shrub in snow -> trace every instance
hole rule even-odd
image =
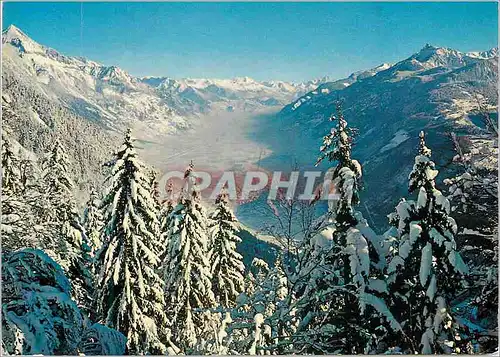
[[[46,355],[63,354],[71,355],[76,353],[76,349],[83,329],[83,317],[77,306],[71,299],[71,286],[61,267],[42,251],[31,249],[25,249],[6,256],[2,265],[2,325],[3,343],[7,352],[11,354],[42,354]]]
[[[252,264],[252,269],[257,272],[255,279],[252,273],[248,273],[250,278],[246,279],[245,292],[239,295],[236,301],[237,305],[231,310],[232,323],[229,324],[228,329],[230,336],[228,343],[229,349],[235,353],[266,354],[283,354],[293,352],[293,346],[291,342],[291,336],[295,326],[296,320],[294,313],[290,308],[291,302],[288,285],[281,256],[280,255],[271,269],[263,260],[255,258]]]
[[[95,323],[84,330],[80,341],[78,345],[78,352],[87,355],[124,355],[126,351],[126,339],[123,334],[115,330],[100,324]]]

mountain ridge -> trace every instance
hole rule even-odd
[[[256,111],[270,106],[275,107],[283,105],[295,97],[314,88],[325,79],[319,79],[297,84],[283,81],[272,81],[260,82],[248,77],[239,77],[231,79],[175,79],[168,77],[135,77],[116,65],[109,66],[81,57],[67,56],[49,47],[39,44],[13,24],[2,32],[2,42],[4,49],[9,48],[4,55],[7,70],[23,72],[25,77],[30,77],[52,98],[71,108],[76,113],[102,121],[104,126],[116,131],[123,130],[122,120],[127,125],[153,136],[157,133],[170,134],[189,129],[198,116],[214,110],[231,110]]]
[[[14,25],[3,31],[4,96],[17,98],[8,106],[12,110],[34,120],[42,130],[51,130],[52,121],[44,110],[50,102],[79,118],[98,125],[109,134],[120,133],[129,126],[145,140],[181,133],[191,128],[208,113],[216,111],[244,111],[257,113],[264,108],[281,109],[276,122],[281,126],[273,129],[276,133],[290,133],[290,141],[279,139],[270,144],[273,151],[279,152],[279,148],[274,148],[277,142],[289,147],[289,143],[301,142],[294,150],[307,156],[305,164],[314,162],[317,148],[324,134],[330,130],[328,119],[333,101],[344,98],[346,114],[354,126],[360,129],[359,142],[354,151],[366,165],[367,177],[377,177],[379,168],[377,160],[389,163],[397,150],[404,151],[395,161],[406,168],[419,130],[430,130],[429,142],[442,148],[446,146],[440,137],[447,130],[482,131],[472,123],[470,115],[474,110],[473,94],[480,89],[484,98],[495,92],[495,84],[498,77],[497,59],[498,48],[477,52],[464,52],[427,44],[410,56],[393,64],[385,63],[368,70],[354,72],[345,78],[334,80],[326,77],[301,84],[278,81],[259,82],[248,77],[240,77],[233,79],[175,79],[168,77],[134,77],[116,66],[105,66],[82,57],[70,57],[35,42]],[[386,180],[391,190],[402,194],[400,183],[405,180],[404,171],[395,171],[388,165],[393,176]],[[373,201],[391,199],[391,194],[383,193]],[[33,100],[18,94],[28,92],[41,99]],[[378,131],[382,133],[373,138],[373,133]],[[58,112],[52,108],[50,113]]]
[[[349,125],[359,129],[359,135],[355,139],[353,156],[361,162],[365,171],[363,180],[368,189],[362,193],[363,208],[374,226],[384,227],[387,223],[386,216],[399,198],[407,196],[407,177],[411,170],[420,131],[425,131],[429,146],[434,150],[437,165],[444,168],[439,178],[451,177],[458,167],[451,163],[455,154],[449,134],[454,133],[459,136],[470,136],[481,139],[484,150],[497,150],[497,142],[484,139],[485,131],[476,117],[481,110],[487,110],[497,119],[498,48],[480,52],[466,53],[446,48],[427,45],[414,54],[384,69],[360,78],[346,85],[344,80],[326,83],[285,106],[274,120],[281,129],[281,135],[301,143],[296,152],[297,160],[305,165],[314,162],[323,136],[330,131],[331,124],[328,119],[334,110],[334,103],[338,100],[343,101],[343,110]],[[385,187],[375,194],[368,186]],[[270,147],[279,157],[281,147]],[[274,130],[266,127],[267,132]]]

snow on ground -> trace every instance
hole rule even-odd
[[[402,143],[409,139],[409,137],[408,133],[404,130],[400,130],[396,132],[394,136],[389,143],[380,149],[380,153],[382,153],[398,146]]]
[[[276,108],[256,113],[246,113],[241,111],[213,113],[196,120],[193,124],[193,128],[177,135],[161,136],[153,141],[138,144],[144,148],[145,158],[154,165],[162,174],[172,167],[185,168],[192,159],[195,166],[204,169],[223,170],[230,170],[246,164],[254,164],[273,153],[267,147],[251,140],[248,136],[249,129],[254,125],[258,125],[255,118],[260,114],[271,114]],[[138,132],[137,138],[142,138]]]

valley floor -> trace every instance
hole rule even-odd
[[[162,174],[173,167],[184,169],[192,159],[194,166],[208,170],[230,170],[238,167],[256,163],[271,154],[270,150],[264,145],[249,138],[248,134],[252,127],[257,124],[255,118],[264,115],[276,113],[277,107],[263,111],[250,113],[246,112],[218,112],[196,119],[193,128],[180,135],[162,136],[154,141],[144,143],[144,152],[146,159],[154,165]]]

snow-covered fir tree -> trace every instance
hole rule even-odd
[[[20,161],[17,154],[14,151],[8,139],[2,135],[2,150],[1,154],[2,168],[2,210],[1,219],[2,251],[11,251],[28,247],[37,247],[36,235],[33,229],[35,222],[35,218],[23,191],[23,187],[20,170]]]
[[[74,185],[69,173],[70,167],[69,160],[59,140],[57,140],[53,143],[51,151],[45,154],[41,161],[41,190],[43,195],[41,196],[37,214],[46,222],[45,226],[51,233],[52,237],[45,237],[42,247],[50,256],[53,256],[65,269],[67,266],[66,262],[59,261],[58,253],[64,251],[68,242],[70,246],[81,244],[83,232],[76,232],[67,238],[76,240],[71,242],[66,239],[54,239],[53,236],[61,233],[64,223],[73,218],[74,200],[72,192]]]
[[[150,229],[157,224],[157,216],[150,190],[149,180],[145,166],[139,159],[133,144],[130,130],[128,130],[121,148],[116,152],[111,172],[107,180],[109,186],[101,204],[104,214],[103,246],[99,255],[99,275],[97,287],[97,311],[100,322],[121,332],[127,337],[127,348],[129,354],[164,354],[167,348],[162,342],[166,336],[166,309],[163,293],[163,281],[156,271],[160,262],[154,250],[158,239]]]
[[[450,201],[452,214],[460,228],[455,240],[460,243],[461,254],[470,268],[468,293],[460,295],[460,301],[454,302],[461,306],[460,312],[466,318],[473,321],[480,330],[477,338],[481,341],[481,353],[489,352],[498,344],[497,339],[491,331],[497,329],[498,321],[497,307],[498,303],[498,147],[495,133],[491,132],[485,135],[475,136],[458,136],[452,133],[451,137],[457,154],[453,160],[462,169],[459,174],[443,181],[449,187],[449,193],[447,197]]]
[[[179,342],[181,348],[186,352],[193,348],[205,334],[204,327],[206,323],[205,319],[209,316],[204,311],[215,307],[216,303],[212,288],[210,263],[208,259],[208,250],[207,219],[205,210],[200,201],[200,194],[196,185],[196,179],[192,173],[193,167],[192,163],[187,169],[185,174],[186,186],[182,193],[178,203],[172,211],[167,241],[167,251],[164,266],[165,290],[166,300],[169,307],[168,315],[171,325],[173,339]]]
[[[91,265],[90,248],[85,230],[81,224],[80,219],[72,191],[75,186],[70,176],[69,160],[59,140],[56,140],[50,152],[42,160],[42,182],[44,207],[43,214],[46,221],[48,230],[43,233],[54,233],[43,238],[42,246],[47,254],[55,259],[64,269],[72,285],[72,295],[82,310],[88,312],[91,308],[91,299],[93,287],[93,278],[91,274]]]
[[[355,211],[353,206],[359,202],[358,180],[361,175],[361,165],[351,157],[353,130],[348,127],[339,104],[337,104],[337,116],[332,116],[329,120],[338,122],[329,135],[325,136],[318,164],[325,158],[337,165],[329,170],[332,183],[327,193],[337,195],[329,198],[329,212],[322,218],[325,223],[318,225],[322,228],[318,235],[325,241],[318,250],[312,240],[307,248],[314,251],[306,255],[314,258],[299,271],[299,280],[305,280],[306,284],[301,288],[296,305],[298,315],[301,320],[294,338],[295,349],[297,353],[337,353],[350,354],[370,352],[377,343],[377,337],[374,331],[381,321],[396,330],[400,328],[382,300],[368,292],[370,272],[376,266],[371,260],[379,260],[377,246],[378,242],[371,239],[377,235],[366,235],[364,221],[360,213]]]
[[[262,335],[263,339],[260,347],[265,354],[272,353],[284,354],[293,352],[292,344],[288,343],[290,338],[296,330],[297,321],[295,318],[295,311],[290,308],[294,301],[287,298],[292,298],[288,283],[283,260],[280,253],[275,262],[274,266],[270,269],[265,278],[257,288],[253,297],[252,302],[253,307],[257,313],[261,313],[264,319],[261,325],[263,329]]]
[[[224,189],[216,198],[216,202],[215,210],[210,214],[208,227],[210,236],[209,253],[209,261],[211,269],[212,279],[212,289],[215,295],[216,300],[222,307],[229,308],[235,306],[237,296],[244,290],[244,273],[245,267],[242,261],[243,257],[236,250],[236,245],[242,240],[236,234],[239,230],[239,224],[229,205],[229,196]]]
[[[160,202],[159,215],[160,244],[159,246],[161,250],[160,254],[160,258],[162,262],[164,261],[167,253],[167,248],[168,242],[169,232],[172,216],[173,208],[177,205],[177,201],[174,194],[174,190],[173,185],[170,180],[167,185],[166,198]]]
[[[394,254],[388,266],[389,286],[393,300],[393,312],[403,327],[407,339],[398,342],[406,353],[464,353],[464,344],[457,325],[451,315],[450,300],[461,289],[464,276],[469,271],[458,251],[454,237],[457,232],[457,226],[450,214],[450,204],[447,198],[436,188],[435,179],[438,173],[431,158],[431,151],[426,145],[423,131],[421,131],[419,151],[412,171],[409,176],[409,191],[417,193],[417,201],[402,200],[396,208],[396,212],[390,215],[390,223],[394,226],[391,231],[395,238]]]
[[[331,115],[329,119],[332,122],[337,121],[335,127],[331,129],[330,133],[323,138],[323,144],[320,148],[320,156],[316,163],[317,167],[325,158],[330,162],[337,162],[338,164],[335,169],[337,175],[342,168],[348,168],[359,177],[361,174],[361,167],[358,161],[351,158],[353,138],[357,131],[357,129],[348,127],[347,121],[345,119],[341,108],[341,104],[337,102],[336,107],[337,115]],[[354,203],[357,203],[358,196],[355,196]],[[354,194],[358,192],[353,192]]]
[[[13,148],[8,138],[7,138],[2,135],[2,150],[1,154],[2,176],[2,189],[14,193],[18,193],[21,189],[21,177],[19,165],[19,158],[15,153]]]
[[[155,252],[160,259],[164,253],[165,246],[158,243],[161,243],[161,232],[160,227],[161,215],[161,204],[159,198],[159,189],[157,180],[158,172],[153,166],[148,169],[148,176],[151,200],[153,204],[152,208],[156,214],[157,219],[152,221],[148,222],[148,228],[153,234],[156,237],[157,243],[154,247]]]
[[[86,204],[83,215],[83,225],[88,238],[88,242],[90,247],[90,253],[93,257],[102,246],[101,235],[103,224],[102,219],[103,221],[102,213],[99,207],[100,205],[100,201],[97,192],[94,190],[92,190],[89,198]]]
[[[157,170],[153,167],[151,167],[149,171],[149,175],[150,183],[151,194],[153,198],[158,210],[159,210],[160,201],[160,197],[159,184],[157,180],[158,174],[159,174]]]

